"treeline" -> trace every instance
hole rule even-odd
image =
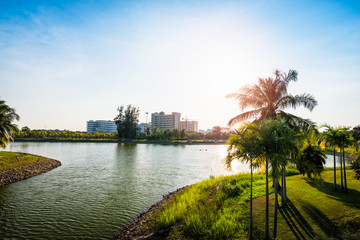
[[[50,139],[112,139],[116,140],[117,138],[117,134],[115,133],[108,133],[98,132],[94,133],[84,132],[75,131],[63,130],[62,131],[56,130],[31,130],[26,127],[25,127],[18,131],[14,133],[15,140],[20,139],[45,139],[43,140]]]
[[[223,140],[225,141],[229,139],[230,134],[230,130],[227,128],[222,128],[218,126],[216,126],[212,128],[212,132],[206,133],[197,132],[193,131],[189,131],[174,129],[160,130],[156,127],[151,130],[150,128],[146,128],[145,133],[140,133],[138,137],[139,139],[156,140],[165,140],[169,141],[176,140],[215,140],[215,141],[219,140]]]
[[[93,140],[91,139],[100,140],[107,140],[111,141],[124,140],[129,140],[123,137],[119,137],[118,133],[108,133],[98,132],[94,133],[86,132],[63,130],[31,130],[27,127],[23,127],[20,131],[16,131],[14,134],[15,140],[29,140],[33,139],[46,141],[47,140]],[[154,128],[151,132],[151,128],[147,128],[144,134],[137,129],[136,136],[133,140],[160,141],[192,140],[212,140],[216,141],[220,140],[225,141],[228,139],[230,134],[229,129],[215,126],[212,132],[208,133],[204,133],[174,129],[161,130]]]

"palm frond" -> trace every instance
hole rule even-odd
[[[281,109],[283,109],[289,107],[295,108],[299,106],[303,106],[311,111],[312,111],[317,104],[317,102],[315,98],[312,95],[305,93],[304,94],[293,96],[290,94],[285,96],[281,98],[277,104],[277,107]]]
[[[260,109],[259,109],[248,111],[238,115],[233,118],[228,122],[228,126],[232,126],[238,123],[249,119],[254,118],[256,119],[257,116],[260,115],[263,110],[262,108]]]
[[[316,124],[312,121],[309,119],[304,119],[300,117],[285,112],[281,110],[277,110],[277,115],[293,128],[296,129],[300,130],[301,129],[314,129],[316,128]]]

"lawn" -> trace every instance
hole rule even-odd
[[[0,151],[0,170],[12,169],[15,168],[28,165],[34,163],[46,158],[39,156],[21,153]]]
[[[248,230],[249,196],[249,174],[242,174],[238,175],[215,178],[211,178],[189,187],[177,194],[174,199],[167,203],[154,214],[150,216],[142,227],[149,233],[149,229],[166,234],[168,239],[246,239]],[[354,172],[348,169],[347,173],[348,185],[348,192],[333,191],[333,171],[324,171],[320,180],[310,180],[301,175],[296,175],[287,177],[288,206],[279,209],[277,239],[360,239],[360,181],[354,179]],[[254,230],[254,239],[264,239],[265,193],[265,179],[263,174],[255,174],[254,179]],[[270,187],[270,236],[272,232],[274,201],[273,189]],[[340,183],[340,171],[337,171],[337,183]]]

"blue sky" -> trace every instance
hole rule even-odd
[[[34,128],[85,130],[87,119],[114,119],[118,105],[132,104],[140,108],[140,121],[145,122],[145,112],[181,112],[183,117],[199,120],[199,128],[206,129],[216,125],[226,126],[228,120],[240,112],[235,100],[224,98],[228,94],[234,92],[246,84],[254,84],[258,78],[271,76],[276,67],[284,71],[295,68],[299,73],[298,81],[288,85],[291,94],[309,93],[315,96],[319,104],[312,112],[300,108],[292,112],[321,124],[354,126],[360,124],[360,113],[358,105],[360,101],[360,5],[358,1],[162,1],[0,1],[0,98],[16,109],[21,118],[19,125]]]

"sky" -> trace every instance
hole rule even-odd
[[[112,120],[117,114],[117,107],[132,104],[140,109],[140,122],[146,122],[146,111],[150,113],[163,111],[167,113],[180,112],[183,118],[199,121],[199,129],[207,129],[217,125],[225,127],[231,118],[241,113],[236,100],[224,97],[248,84],[255,84],[259,77],[272,77],[275,69],[286,72],[292,69],[298,70],[298,81],[289,83],[289,94],[311,93],[319,103],[312,112],[302,108],[287,111],[302,117],[311,119],[320,125],[325,123],[335,126],[355,126],[360,124],[360,1],[295,1],[278,0],[260,1],[132,1],[110,0],[102,1],[0,0],[0,97],[20,115],[19,127],[27,126],[33,129],[62,129],[85,131],[87,120]]]

